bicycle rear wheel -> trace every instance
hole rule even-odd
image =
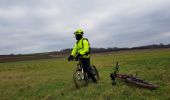
[[[91,68],[93,72],[95,75],[96,80],[98,81],[100,77],[99,78],[99,74],[97,68],[93,65],[92,64]]]
[[[153,90],[157,88],[158,88],[158,86],[153,84],[140,79],[134,78],[132,77],[128,77],[130,78],[126,78],[126,82],[137,85],[138,86],[146,88]]]
[[[88,83],[87,74],[86,73],[82,73],[81,69],[77,69],[74,73],[73,76],[73,80],[76,88],[79,88],[87,85]]]

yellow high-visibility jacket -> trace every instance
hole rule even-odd
[[[81,56],[81,58],[90,58],[90,45],[88,39],[84,38],[83,38],[78,41],[76,43],[72,51],[71,55],[75,57],[77,57],[75,56],[79,53]]]

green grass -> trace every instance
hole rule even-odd
[[[0,63],[0,100],[132,100],[136,99],[141,100],[170,100],[170,94],[169,96],[170,88],[170,49],[160,49],[156,50],[147,50],[131,51],[127,51],[108,53],[96,54],[92,55],[92,64],[96,65],[99,71],[100,77],[101,77],[99,82],[97,85],[91,82],[88,86],[80,89],[75,89],[74,84],[72,78],[76,63],[72,62],[67,62],[66,58],[51,59],[37,60],[16,62],[4,63]],[[159,89],[151,91],[146,89],[127,84],[121,81],[117,81],[117,85],[113,86],[111,85],[111,81],[109,75],[113,70],[113,66],[114,66],[117,60],[120,64],[120,73],[133,74],[137,75],[139,77],[148,81],[159,85]]]

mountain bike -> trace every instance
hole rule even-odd
[[[88,84],[90,79],[91,79],[89,75],[88,77],[88,74],[84,71],[82,67],[82,63],[81,60],[78,60],[77,63],[77,67],[73,75],[73,80],[76,88],[80,88],[81,87],[89,85]],[[97,69],[94,65],[90,65],[90,68],[93,74],[97,81],[99,80],[99,74]]]
[[[147,82],[144,80],[138,78],[132,75],[120,74],[118,73],[119,69],[119,66],[117,61],[115,68],[114,66],[114,72],[110,74],[110,75],[112,82],[113,80],[112,85],[115,85],[116,84],[116,80],[117,78],[123,80],[125,82],[133,84],[137,86],[143,87],[148,89],[153,90],[157,88],[158,88],[158,86],[154,84]]]

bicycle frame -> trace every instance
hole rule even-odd
[[[131,78],[138,79],[132,75],[120,74],[119,73],[119,66],[117,61],[115,68],[114,66],[114,70],[113,74],[112,72],[110,76],[113,81],[114,84],[116,82],[116,78],[118,78],[122,80],[126,81],[127,78]]]

